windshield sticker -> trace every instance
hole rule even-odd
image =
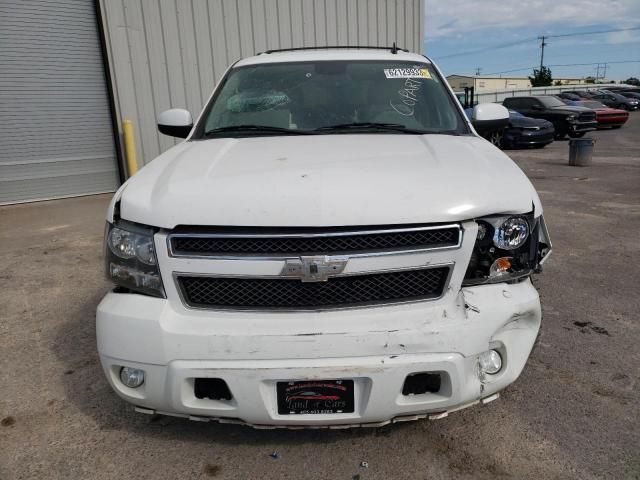
[[[404,88],[398,91],[398,94],[402,100],[395,101],[390,99],[390,106],[399,114],[405,116],[413,116],[415,108],[415,106],[418,102],[417,96],[422,82],[418,80],[414,80],[411,78],[406,78]]]
[[[414,78],[421,78],[430,79],[432,78],[427,68],[391,68],[389,69],[384,69],[384,74],[387,79],[394,79],[403,78],[407,79]]]

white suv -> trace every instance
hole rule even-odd
[[[107,212],[106,271],[116,286],[100,303],[97,313],[98,350],[108,380],[116,393],[144,412],[264,426],[334,426],[376,425],[417,418],[438,418],[460,408],[489,401],[520,375],[536,338],[541,320],[539,297],[529,278],[551,252],[538,195],[524,174],[505,154],[477,135],[436,66],[425,57],[397,49],[324,49],[272,51],[236,62],[226,73],[194,125],[188,111],[175,109],[160,115],[159,131],[187,139],[152,161],[118,190]],[[475,107],[473,122],[504,123],[509,115],[504,107],[490,104]]]

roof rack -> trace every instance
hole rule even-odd
[[[268,50],[264,52],[258,53],[258,55],[264,54],[268,54],[280,52],[312,50],[335,49],[367,49],[386,50],[390,50],[392,54],[397,54],[398,51],[409,52],[409,50],[407,49],[397,47],[395,41],[392,46],[362,46],[358,45],[350,46],[324,46],[302,47],[298,47],[279,49],[274,49]]]

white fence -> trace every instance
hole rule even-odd
[[[564,91],[581,90],[590,90],[605,89],[614,86],[620,86],[615,84],[578,84],[576,85],[569,85],[542,87],[534,87],[523,89],[517,89],[499,90],[487,92],[476,92],[474,101],[478,103],[501,103],[506,97],[540,95],[552,95],[560,93]]]

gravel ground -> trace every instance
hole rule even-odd
[[[0,208],[0,479],[206,478],[431,479],[535,478],[554,479],[640,479],[640,298],[638,294],[640,241],[640,115],[638,111],[623,129],[592,133],[598,142],[592,168],[569,167],[567,141],[556,142],[544,149],[508,152],[534,182],[541,196],[554,245],[554,255],[536,282],[542,297],[544,315],[542,337],[521,378],[503,392],[501,399],[486,406],[468,409],[437,421],[422,421],[374,429],[338,431],[256,431],[247,427],[190,422],[186,420],[140,415],[113,394],[102,375],[96,352],[94,319],[96,305],[109,286],[102,273],[101,246],[107,195]]]

